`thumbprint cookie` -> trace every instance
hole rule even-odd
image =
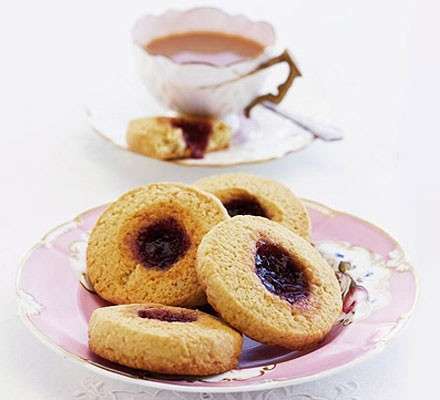
[[[89,323],[89,348],[96,354],[106,359],[132,368],[141,369],[157,373],[183,375],[208,375],[222,373],[237,366],[242,343],[242,335],[216,318],[200,311],[149,303],[113,306],[95,309]]]
[[[103,298],[115,304],[154,302],[170,305],[193,307],[205,304],[205,296],[198,282],[195,267],[196,251],[203,236],[217,224],[229,218],[227,212],[219,200],[212,195],[186,185],[169,183],[157,183],[131,190],[109,206],[100,217],[90,235],[87,251],[87,273],[90,281],[96,292]]]
[[[186,117],[165,117],[143,118],[132,120],[129,124],[127,132],[127,143],[130,150],[158,159],[203,158],[205,152],[210,152],[228,148],[231,135],[231,131],[228,125],[222,121],[213,119],[198,117]]]
[[[222,175],[212,176],[200,180],[195,183],[195,186],[205,191],[212,193],[220,199],[231,217],[238,215],[251,215],[264,217],[279,223],[290,229],[305,239],[309,240],[310,230],[310,219],[305,207],[299,199],[286,187],[274,181],[251,175],[241,174],[226,174]]]
[[[283,226],[266,218],[251,216],[236,216],[216,226],[203,239],[199,247],[197,257],[197,271],[199,279],[207,294],[208,301],[225,321],[244,334],[258,341],[271,345],[278,345],[292,349],[302,349],[316,344],[322,340],[331,329],[341,312],[342,305],[340,287],[332,269],[310,243]]]

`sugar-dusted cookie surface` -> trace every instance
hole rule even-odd
[[[239,331],[256,340],[271,345],[278,345],[293,349],[301,349],[316,344],[322,340],[331,329],[341,312],[342,304],[339,284],[332,269],[310,243],[283,226],[265,218],[252,216],[236,216],[218,225],[204,237],[199,247],[197,257],[197,270],[200,281],[206,292],[208,301],[225,320]]]
[[[202,305],[206,302],[205,295],[198,282],[195,266],[196,251],[203,236],[217,224],[229,218],[227,212],[219,200],[211,194],[183,184],[165,183],[157,183],[148,185],[129,191],[109,206],[100,217],[90,235],[87,252],[87,273],[90,281],[96,292],[105,299],[116,304],[151,302],[189,307]]]
[[[127,131],[127,143],[130,150],[155,158],[164,160],[186,158],[202,158],[205,152],[210,152],[228,148],[231,136],[231,129],[227,124],[220,120],[197,117],[185,117],[163,117],[143,118],[132,120],[129,124]]]
[[[89,346],[92,351],[102,357],[117,363],[130,367],[158,373],[185,375],[206,375],[222,373],[237,366],[242,343],[242,335],[218,319],[200,311],[149,303],[114,306],[96,309],[93,313],[89,323]]]
[[[201,189],[212,193],[220,199],[227,209],[231,216],[240,215],[247,215],[262,216],[282,224],[304,238],[308,240],[310,235],[311,224],[309,216],[305,207],[300,200],[293,193],[290,189],[279,183],[269,179],[246,174],[234,173],[207,177],[195,182],[195,186]]]

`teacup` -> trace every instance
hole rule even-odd
[[[140,77],[152,95],[165,106],[177,112],[200,115],[221,116],[233,113],[243,113],[248,117],[252,108],[260,102],[267,101],[277,104],[281,102],[296,77],[302,75],[287,50],[279,52],[273,27],[267,22],[253,21],[242,15],[230,15],[219,9],[202,7],[183,11],[170,10],[159,16],[147,15],[142,17],[136,22],[132,32],[136,64]],[[161,38],[188,32],[213,32],[244,37],[261,45],[262,51],[254,57],[221,65],[207,61],[189,60],[182,62],[162,54],[154,54],[148,51],[148,43]],[[289,67],[289,73],[286,80],[278,86],[278,94],[261,94],[262,87],[270,71],[269,67],[285,61]]]

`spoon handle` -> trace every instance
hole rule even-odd
[[[265,102],[261,105],[267,109],[268,109],[291,122],[296,125],[312,134],[314,137],[328,142],[342,140],[343,136],[341,129],[333,126],[321,124],[311,120],[285,111],[273,104],[268,102]]]

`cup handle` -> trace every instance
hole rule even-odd
[[[296,77],[301,76],[301,73],[289,53],[287,49],[279,55],[272,58],[267,61],[260,64],[256,69],[252,71],[252,74],[272,66],[279,63],[286,62],[289,67],[289,74],[284,82],[277,86],[277,94],[268,93],[257,97],[253,100],[245,107],[244,112],[245,116],[248,118],[253,107],[262,102],[268,101],[275,104],[279,104],[283,99],[287,93],[293,82]]]

